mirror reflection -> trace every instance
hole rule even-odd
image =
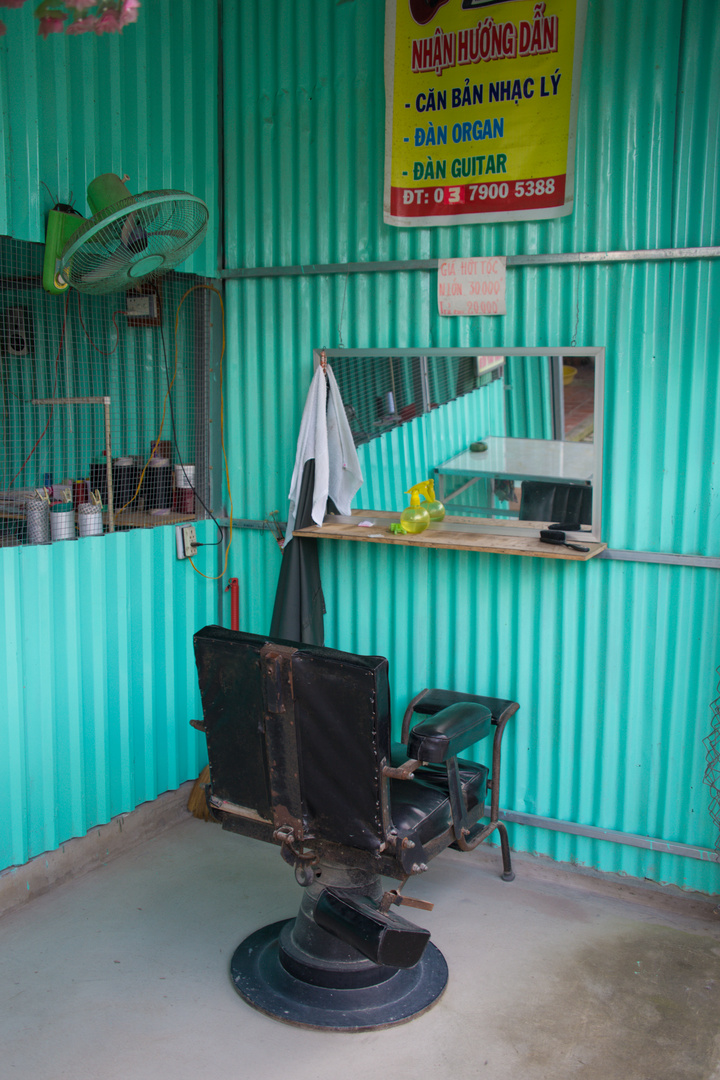
[[[405,489],[420,480],[434,478],[436,493],[449,515],[485,523],[490,530],[575,523],[600,538],[599,500],[601,483],[603,361],[604,349],[575,347],[570,349],[498,349],[496,353],[458,349],[398,350],[329,350],[327,354],[338,382],[366,480],[359,503],[363,508],[403,510]],[[392,470],[394,483],[388,484],[387,470]]]
[[[592,487],[595,468],[594,441],[595,411],[595,356],[557,356],[507,357],[503,366],[504,407],[501,426],[493,425],[485,437],[474,440],[469,447],[436,466],[438,497],[456,514],[555,523],[577,522],[588,527],[592,521]]]

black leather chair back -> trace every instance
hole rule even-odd
[[[255,815],[279,828],[287,820],[304,835],[322,836],[325,840],[369,851],[377,851],[384,839],[381,806],[381,763],[390,755],[390,714],[387,661],[381,657],[363,657],[315,646],[275,640],[214,626],[201,630],[194,639],[214,796],[247,810],[250,826]]]

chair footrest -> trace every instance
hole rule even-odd
[[[397,968],[410,968],[419,962],[431,933],[393,912],[382,913],[369,898],[326,888],[320,895],[314,910],[314,920],[320,927],[354,948],[376,964]]]

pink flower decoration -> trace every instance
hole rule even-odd
[[[137,22],[138,16],[138,10],[140,6],[140,0],[122,0],[122,6],[120,16],[122,25],[126,25]]]
[[[123,23],[120,20],[120,14],[116,11],[110,10],[106,10],[97,21],[95,28],[95,34],[121,32]]]
[[[41,18],[38,33],[46,39],[49,34],[62,33],[64,29],[63,22],[68,17],[66,13],[54,10]]]
[[[26,0],[0,0],[0,7],[13,8],[18,8],[22,7]]]
[[[69,35],[75,35],[93,31],[97,24],[97,20],[95,16],[87,16],[75,20],[65,29],[65,33]]]

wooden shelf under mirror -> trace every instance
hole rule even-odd
[[[519,522],[506,522],[502,532],[485,531],[498,526],[494,519],[446,516],[443,522],[431,525],[428,529],[417,535],[397,534],[390,532],[390,523],[399,520],[399,513],[386,511],[354,510],[350,517],[328,517],[323,525],[294,530],[294,536],[441,549],[515,555],[570,561],[587,561],[597,555],[608,546],[604,543],[587,541],[574,533],[568,539],[588,547],[589,552],[580,552],[570,548],[542,543],[538,536],[525,535],[525,530],[547,528],[547,523]],[[373,522],[368,527],[360,522]]]

